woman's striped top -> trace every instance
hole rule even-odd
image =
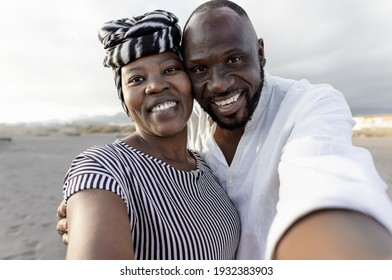
[[[211,171],[199,154],[192,152],[197,162],[197,168],[192,171],[182,171],[174,168],[160,160],[145,154],[117,139],[114,143],[90,148],[75,158],[66,176],[64,184],[64,195],[66,200],[76,192],[86,189],[103,189],[114,192],[122,198],[128,210],[135,254],[135,259],[175,260],[206,259],[234,259],[240,236],[240,222],[239,217],[233,205]]]

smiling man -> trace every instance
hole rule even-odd
[[[263,40],[257,38],[254,28],[245,11],[233,2],[217,0],[204,3],[193,12],[185,25],[182,45],[186,67],[192,82],[194,95],[198,103],[188,129],[191,147],[202,154],[235,205],[241,217],[241,239],[237,254],[238,259],[288,258],[323,259],[376,259],[392,257],[392,206],[385,191],[386,185],[377,174],[371,157],[368,151],[353,146],[351,142],[353,121],[349,108],[342,94],[328,85],[311,85],[307,80],[296,81],[272,76],[263,70],[265,63]]]

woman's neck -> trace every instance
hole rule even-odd
[[[183,130],[185,131],[171,137],[161,137],[153,135],[144,134],[137,131],[122,140],[133,147],[148,155],[152,156],[161,160],[172,166],[177,169],[187,171],[196,169],[196,161],[187,149],[187,129]]]

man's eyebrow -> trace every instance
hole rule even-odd
[[[216,56],[213,54],[209,54],[207,51],[207,55],[205,55],[205,51],[202,55],[194,54],[194,55],[185,61],[188,63],[198,63],[202,62],[206,60],[208,61],[210,56]],[[242,54],[240,55],[244,56],[248,53],[247,52],[240,48],[233,48],[227,50],[222,53],[223,56],[229,56],[237,54]]]

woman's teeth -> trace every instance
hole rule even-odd
[[[176,104],[177,103],[172,101],[170,102],[166,102],[162,104],[156,105],[158,106],[153,107],[151,111],[154,112],[158,112],[169,109],[170,108],[175,106]]]

